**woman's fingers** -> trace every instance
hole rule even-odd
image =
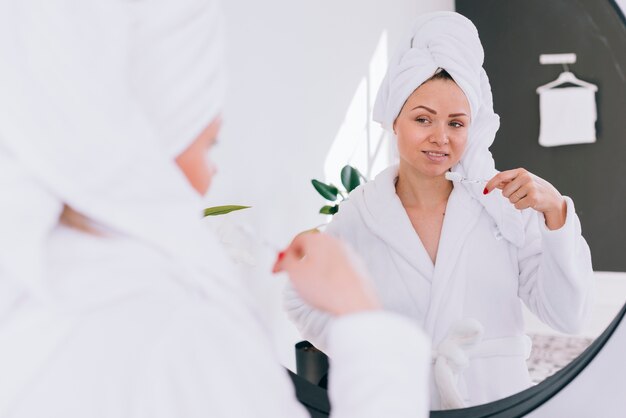
[[[515,203],[519,200],[523,198],[525,195],[521,188],[525,186],[524,180],[518,177],[512,181],[504,186],[502,189],[502,196],[503,196],[511,201],[511,203]]]
[[[512,198],[510,201],[514,204],[515,208],[521,210],[529,208],[534,208],[537,202],[535,197],[536,193],[531,190],[525,193],[520,191],[520,194],[523,194],[523,197],[513,202]]]
[[[487,194],[493,190],[493,189],[498,188],[502,189],[504,187],[518,176],[520,169],[514,169],[512,170],[503,171],[497,174],[491,179],[487,183],[484,190],[484,194]]]
[[[503,196],[507,197],[512,204],[515,204],[520,201],[526,198],[533,191],[533,187],[532,183],[525,183],[516,189],[512,188],[506,192],[508,196],[505,195],[503,190]]]
[[[320,309],[334,315],[339,315],[371,309],[379,309],[379,303],[374,293],[366,284],[365,274],[361,272],[351,259],[348,248],[340,241],[330,236],[323,234],[301,234],[296,237],[285,251],[279,254],[273,270],[275,272],[285,271],[288,275],[294,288],[306,303],[313,307]]]
[[[278,253],[277,258],[274,265],[272,269],[272,273],[277,273],[285,271],[290,272],[294,270],[296,265],[300,258],[294,256],[294,252],[287,249]]]
[[[501,189],[503,197],[507,198],[516,208],[520,210],[528,208],[534,208],[536,203],[537,187],[532,174],[523,168],[519,168],[500,172],[487,183],[485,190],[485,195],[495,188]]]
[[[522,168],[500,172],[488,181],[484,190],[484,194],[491,192],[494,188],[498,188],[502,189],[502,195],[510,200],[516,209],[520,210],[531,208],[544,214],[547,227],[552,230],[557,229],[563,226],[565,222],[567,214],[567,205],[563,197],[555,187],[545,180],[533,174]]]
[[[514,204],[514,207],[519,210],[527,209],[528,208],[532,208],[531,199],[525,198],[521,200]]]
[[[300,234],[296,236],[285,250],[278,253],[276,261],[272,269],[273,274],[284,271],[291,272],[297,269],[299,264],[306,254],[306,243],[308,238],[306,234]]]
[[[505,197],[510,199],[512,203],[514,203],[523,198],[527,194],[528,190],[528,185],[531,185],[533,182],[532,176],[525,170],[518,173],[516,177],[502,188],[502,195]]]

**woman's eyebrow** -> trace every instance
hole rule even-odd
[[[412,109],[413,110],[420,108],[422,108],[426,110],[431,113],[436,115],[437,113],[436,111],[432,109],[422,105],[419,105]]]
[[[449,117],[455,117],[464,116],[468,116],[467,114],[463,113],[456,113],[452,114],[449,114]]]

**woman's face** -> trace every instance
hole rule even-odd
[[[459,161],[464,152],[467,140],[470,121],[470,107],[466,97],[463,92],[454,81],[445,79],[438,79],[428,81],[415,90],[407,100],[394,123],[394,131],[397,136],[400,160],[417,174],[426,177],[432,177],[441,176]]]
[[[183,172],[194,189],[203,196],[208,191],[213,177],[217,171],[215,164],[210,159],[210,151],[216,141],[221,124],[221,117],[216,117],[199,135],[176,159],[177,164]]]

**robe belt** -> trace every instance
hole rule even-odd
[[[434,377],[440,396],[442,409],[454,409],[466,407],[465,401],[459,392],[457,385],[459,375],[467,368],[472,359],[500,356],[521,356],[526,359],[530,356],[531,340],[527,335],[483,340],[484,331],[481,323],[474,319],[469,318],[458,321],[452,325],[447,335],[432,352],[432,361],[434,365]]]

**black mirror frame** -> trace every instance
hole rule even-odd
[[[486,404],[461,409],[440,411],[431,411],[430,418],[506,418],[521,417],[528,414],[546,402],[569,384],[596,356],[611,337],[626,315],[626,303],[608,327],[587,349],[568,365],[542,382],[528,389],[506,398]],[[308,410],[313,418],[319,418],[328,417],[330,412],[330,405],[327,391],[294,374],[289,372],[295,386],[297,398]]]
[[[613,7],[623,23],[626,25],[626,15],[625,17],[626,10],[622,10],[622,9],[617,3],[615,0],[609,0],[609,2],[611,5]]]

